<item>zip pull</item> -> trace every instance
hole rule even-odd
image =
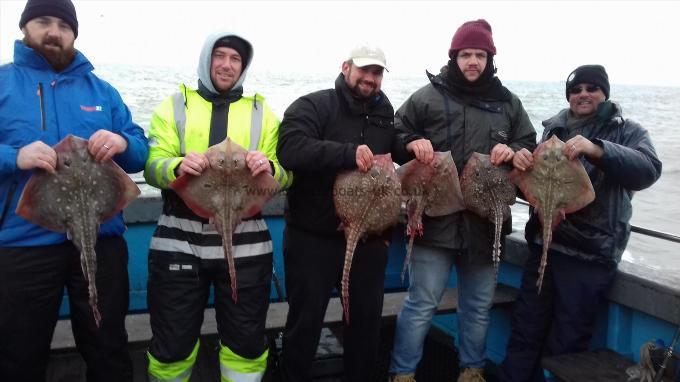
[[[41,120],[41,129],[42,131],[46,131],[46,127],[45,114],[44,104],[43,87],[42,82],[38,82],[37,94],[39,97],[40,108]]]

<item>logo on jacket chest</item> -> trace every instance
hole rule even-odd
[[[80,105],[80,109],[83,111],[88,112],[101,112],[102,110],[102,106],[98,105],[92,106]]]

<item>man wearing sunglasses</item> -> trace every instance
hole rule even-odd
[[[581,160],[593,185],[597,197],[591,204],[572,214],[555,228],[549,251],[550,260],[546,268],[541,293],[537,293],[536,284],[542,245],[541,227],[537,214],[532,214],[526,226],[525,235],[530,250],[512,320],[512,332],[507,348],[507,355],[500,372],[501,381],[545,381],[540,362],[542,356],[587,351],[592,334],[596,313],[616,274],[617,265],[626,246],[631,228],[629,222],[632,212],[631,199],[634,192],[651,186],[660,176],[662,165],[656,154],[648,132],[636,122],[623,118],[620,106],[609,100],[610,86],[605,68],[599,65],[585,65],[579,67],[569,75],[566,84],[566,96],[570,106],[544,122],[543,142],[554,135],[566,142],[562,152],[568,160]],[[513,157],[513,166],[521,171],[529,170],[534,160],[529,150],[519,150]]]

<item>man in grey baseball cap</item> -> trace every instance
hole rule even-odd
[[[306,95],[293,102],[286,111],[281,125],[277,154],[281,164],[295,174],[293,184],[287,194],[286,228],[284,234],[284,255],[289,312],[283,338],[283,354],[278,370],[282,381],[311,382],[310,371],[323,323],[324,312],[334,287],[339,290],[345,254],[345,241],[342,231],[337,231],[340,223],[334,209],[332,188],[337,174],[342,171],[353,170],[367,171],[372,167],[373,155],[391,153],[394,160],[407,159],[405,144],[398,141],[393,123],[393,107],[381,89],[386,60],[383,50],[369,45],[360,45],[350,51],[335,82],[335,87]],[[369,381],[377,360],[380,340],[380,326],[388,248],[385,236],[371,235],[358,243],[354,255],[350,279],[351,289],[360,293],[349,293],[350,325],[346,326],[343,333],[344,381]]]

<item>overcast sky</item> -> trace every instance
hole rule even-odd
[[[680,20],[680,2],[591,1],[505,1],[501,2],[423,1],[275,1],[122,1],[75,0],[80,26],[76,46],[96,65],[119,63],[150,66],[194,67],[205,36],[216,29],[225,29],[240,33],[254,44],[255,56],[251,72],[294,73],[338,73],[341,62],[355,43],[370,42],[382,47],[386,53],[390,74],[396,76],[420,76],[426,68],[436,72],[447,60],[447,53],[453,33],[462,22],[483,17],[492,25],[497,51],[498,76],[503,80],[563,81],[571,70],[580,64],[599,63],[605,66],[613,83],[680,86]],[[12,61],[13,41],[22,36],[17,24],[26,1],[0,0],[0,63]]]

